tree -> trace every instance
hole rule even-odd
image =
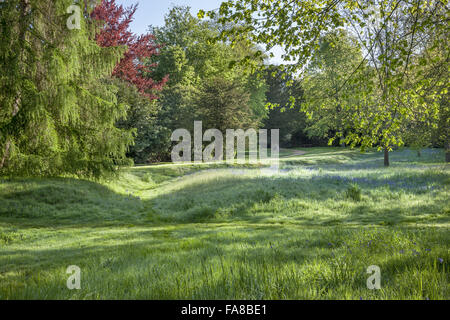
[[[280,145],[285,147],[298,146],[312,143],[306,135],[305,131],[306,127],[306,114],[301,111],[301,107],[304,97],[302,82],[292,76],[283,77],[283,73],[275,68],[268,67],[264,77],[268,87],[266,94],[266,98],[269,105],[269,111],[268,116],[264,121],[264,127],[268,129],[280,129]]]
[[[67,9],[74,3],[70,0],[50,1],[9,0],[1,2],[0,19],[0,87],[0,155],[1,159],[0,168],[2,174],[38,175],[56,175],[65,173],[97,177],[115,170],[119,165],[131,163],[125,156],[126,149],[132,142],[132,132],[119,129],[114,126],[115,122],[126,114],[126,108],[116,101],[114,87],[103,81],[111,72],[123,53],[122,47],[100,48],[90,36],[94,33],[94,26],[86,17],[93,8],[86,1],[84,15],[80,17],[80,29],[71,30],[67,26]]]
[[[346,122],[348,115],[349,107],[355,103],[360,103],[358,95],[360,88],[351,84],[346,79],[347,75],[354,71],[362,59],[362,54],[356,44],[356,41],[342,29],[326,33],[320,40],[318,50],[316,50],[306,71],[303,83],[305,90],[304,96],[305,100],[302,106],[309,116],[309,120],[307,131],[310,137],[324,138],[333,141],[337,132],[344,132],[343,137],[347,131]]]
[[[354,108],[353,116],[363,114],[370,129],[369,133],[356,119],[352,123],[357,133],[363,133],[355,139],[355,135],[347,137],[347,141],[360,141],[364,148],[376,144],[383,148],[385,157],[384,162],[385,166],[389,166],[389,152],[393,146],[403,145],[402,127],[409,123],[413,117],[420,121],[435,124],[438,118],[438,100],[442,92],[433,80],[416,75],[421,63],[427,63],[434,64],[434,60],[425,58],[441,38],[442,32],[445,28],[444,23],[434,20],[444,14],[441,1],[426,3],[416,1],[410,3],[398,0],[376,1],[358,6],[357,11],[346,9],[344,14],[359,40],[360,45],[366,50],[368,62],[374,73],[374,79],[365,91],[372,96],[373,102],[370,109]],[[360,82],[367,83],[367,78],[364,73],[359,73],[362,77]],[[368,22],[363,21],[368,17]],[[422,116],[417,119],[418,114]]]
[[[370,0],[362,2],[356,0],[334,1],[305,0],[265,1],[242,0],[224,2],[218,11],[211,11],[207,13],[210,18],[215,18],[223,24],[234,23],[240,27],[223,30],[220,38],[234,40],[247,37],[250,41],[266,44],[266,50],[280,44],[285,50],[284,60],[298,62],[287,67],[288,71],[302,71],[303,66],[307,65],[319,46],[320,37],[328,31],[343,28],[353,32],[358,39],[358,46],[363,49],[365,56],[355,70],[347,75],[347,80],[359,85],[362,91],[359,104],[355,103],[349,110],[352,116],[348,123],[352,130],[346,133],[338,132],[337,137],[345,135],[346,144],[359,145],[363,149],[376,145],[385,152],[385,165],[389,166],[389,151],[395,146],[402,145],[401,128],[407,122],[415,109],[422,108],[427,115],[435,120],[437,106],[436,101],[440,99],[442,92],[439,85],[444,79],[428,79],[423,76],[410,81],[418,64],[432,64],[441,63],[431,59],[432,55],[424,52],[432,50],[442,41],[448,44],[447,0],[414,1],[394,0]],[[198,17],[203,17],[205,13],[201,11]],[[420,55],[422,59],[414,59]]]
[[[126,46],[127,50],[120,62],[115,68],[112,75],[119,80],[112,80],[118,88],[117,96],[120,103],[128,105],[127,118],[118,122],[116,126],[129,130],[136,129],[135,140],[127,155],[133,158],[135,162],[140,163],[162,160],[159,154],[169,152],[164,142],[170,138],[167,128],[157,123],[157,119],[160,108],[157,102],[157,94],[162,90],[168,79],[168,74],[156,75],[152,72],[158,64],[157,59],[161,46],[155,43],[155,37],[149,33],[139,36],[132,33],[129,29],[138,5],[133,5],[127,8],[116,4],[115,0],[102,0],[100,4],[95,8],[91,15],[94,19],[102,22],[101,30],[96,36],[97,43],[103,47]]]
[[[438,126],[433,135],[434,141],[435,144],[440,147],[444,147],[446,152],[446,162],[450,162],[450,114],[449,95],[448,91],[442,98],[440,102],[439,117]]]
[[[438,80],[437,83],[442,94],[438,101],[438,119],[437,123],[427,121],[429,117],[427,115],[419,117],[417,116],[413,118],[415,128],[407,131],[407,135],[417,148],[423,147],[431,144],[436,147],[441,147],[445,148],[446,154],[446,162],[450,162],[450,116],[449,99],[448,84],[450,80],[448,64],[450,57],[447,42],[444,40],[433,50],[426,50],[424,54],[429,54],[431,59],[425,59],[422,61],[434,60],[434,63],[422,63],[419,69],[416,73],[416,77],[422,78]],[[420,116],[420,109],[418,114]],[[441,81],[438,79],[444,79]]]
[[[147,63],[153,56],[157,55],[161,46],[154,43],[154,36],[149,33],[138,36],[132,33],[129,29],[135,13],[138,7],[138,3],[125,9],[122,5],[117,5],[114,0],[102,0],[100,4],[95,8],[91,15],[96,20],[103,22],[101,30],[96,36],[97,43],[102,47],[108,47],[127,46],[127,50],[122,58],[113,71],[113,76],[128,82],[136,86],[139,92],[151,99],[156,99],[155,92],[161,90],[168,78],[165,74],[159,82],[154,81],[150,76],[152,68],[156,67],[156,63],[149,64]]]
[[[165,129],[157,124],[157,120],[160,110],[160,104],[155,100],[150,100],[145,96],[141,94],[135,86],[120,79],[112,79],[111,81],[114,86],[118,88],[116,95],[119,102],[128,106],[127,113],[127,117],[119,120],[116,124],[117,127],[127,130],[135,130],[135,136],[133,145],[131,145],[126,155],[133,159],[135,163],[143,164],[160,160],[158,155],[162,152],[167,152],[163,147],[162,151],[159,136]]]
[[[220,34],[217,25],[212,21],[201,21],[191,15],[189,7],[173,7],[165,18],[165,25],[161,27],[150,27],[151,31],[155,36],[156,43],[161,46],[160,55],[148,63],[158,62],[157,66],[152,69],[152,76],[157,80],[162,79],[167,73],[169,77],[167,84],[161,93],[161,110],[158,122],[160,126],[168,128],[172,131],[181,128],[193,130],[194,121],[204,119],[212,129],[223,126],[218,116],[211,116],[218,110],[216,106],[221,105],[217,99],[213,101],[209,93],[214,92],[212,86],[217,85],[216,92],[241,94],[241,102],[242,110],[236,110],[240,114],[245,111],[245,116],[240,117],[241,122],[233,122],[237,127],[246,126],[251,122],[255,128],[259,127],[267,113],[265,106],[265,87],[264,79],[248,67],[232,63],[255,52],[255,47],[241,43],[233,47],[224,42],[213,42],[210,40]],[[210,105],[211,113],[199,97],[208,97],[215,105]],[[167,139],[167,145],[171,145],[170,136],[165,135],[160,139]],[[226,107],[222,112],[229,112]],[[217,123],[211,123],[214,118]]]
[[[250,96],[239,83],[219,77],[215,77],[207,80],[203,85],[202,89],[196,100],[198,108],[196,118],[203,121],[204,127],[217,129],[223,133],[228,129],[246,129],[255,127],[249,103]]]

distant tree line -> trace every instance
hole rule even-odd
[[[314,122],[308,130],[310,135],[327,135],[332,131],[336,131],[329,142],[359,147],[363,150],[374,147],[384,152],[384,164],[389,167],[389,152],[394,148],[405,145],[419,148],[430,145],[445,146],[447,161],[450,157],[449,114],[448,100],[449,66],[449,19],[448,0],[411,1],[399,0],[323,0],[281,0],[277,1],[231,0],[223,2],[217,10],[197,13],[200,18],[207,17],[217,21],[223,26],[233,26],[222,30],[219,39],[231,42],[244,41],[260,43],[267,51],[278,45],[282,48],[284,61],[293,62],[285,66],[286,74],[300,74],[303,81],[305,100],[302,108]]]
[[[365,147],[378,146],[387,152],[400,144],[419,149],[428,146],[449,148],[448,65],[448,48],[443,24],[432,19],[446,16],[438,5],[427,8],[402,5],[401,10],[383,3],[381,15],[373,15],[382,27],[371,31],[358,21],[371,16],[373,7],[362,7],[355,13],[348,7],[327,17],[329,28],[322,28],[311,43],[299,57],[310,57],[301,70],[269,65],[269,57],[259,45],[269,41],[286,43],[287,39],[279,32],[290,33],[292,29],[283,29],[289,18],[275,22],[283,28],[273,29],[272,39],[256,33],[248,24],[252,17],[230,14],[231,2],[222,4],[219,12],[208,13],[210,19],[193,16],[188,7],[173,7],[166,16],[164,26],[149,26],[148,34],[137,36],[130,31],[130,24],[137,9],[136,5],[126,8],[111,0],[76,2],[81,11],[80,27],[74,30],[67,27],[72,0],[8,0],[0,2],[0,174],[46,176],[65,174],[97,178],[117,171],[121,166],[168,161],[173,143],[170,138],[173,131],[181,127],[193,131],[194,120],[202,120],[204,129],[215,128],[220,130],[256,128],[279,129],[281,147],[325,146],[329,144]],[[334,20],[346,15],[360,33],[343,28]],[[275,5],[259,8],[282,16],[284,11]],[[305,37],[307,41],[311,35],[293,33],[291,37]]]

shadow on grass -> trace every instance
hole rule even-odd
[[[119,222],[132,223],[139,220],[146,212],[146,204],[138,198],[131,195],[118,194],[105,186],[98,183],[76,179],[59,178],[55,179],[29,179],[7,180],[2,182],[0,192],[0,222],[17,224],[21,227],[28,227],[39,226],[46,227],[88,225],[106,225]]]
[[[130,242],[116,245],[110,242],[100,243],[93,239],[87,247],[36,248],[13,250],[6,248],[0,256],[0,278],[7,286],[0,286],[0,293],[9,298],[45,297],[50,298],[69,298],[74,295],[65,286],[68,275],[64,272],[69,265],[78,265],[82,270],[83,283],[79,298],[89,298],[88,294],[95,292],[98,298],[202,299],[289,298],[309,297],[307,291],[311,288],[321,289],[322,295],[340,296],[339,288],[346,286],[346,290],[365,290],[367,261],[380,264],[384,279],[394,279],[399,276],[408,277],[411,272],[434,272],[429,267],[436,258],[433,251],[429,256],[393,255],[388,251],[384,252],[363,246],[359,252],[355,250],[356,256],[345,261],[336,259],[333,252],[346,249],[342,241],[357,243],[359,232],[338,230],[310,230],[286,229],[282,227],[228,227],[211,229],[206,225],[199,227],[187,225],[181,228],[153,231],[149,230],[133,232]],[[416,282],[413,287],[403,284],[402,290],[409,292],[418,292],[422,290]],[[397,284],[390,285],[383,283],[383,290],[398,290]],[[443,234],[432,234],[431,242],[442,241]],[[436,272],[445,273],[442,266],[437,265]],[[440,276],[435,272],[433,278]],[[442,257],[448,260],[448,254]],[[402,233],[402,238],[408,236]]]
[[[181,224],[185,223],[245,221],[251,223],[276,223],[270,218],[279,218],[278,223],[289,221],[302,224],[330,226],[351,222],[357,224],[380,222],[391,225],[416,217],[432,217],[434,222],[448,223],[446,208],[449,202],[434,196],[434,192],[442,194],[448,186],[448,174],[438,170],[404,170],[397,173],[389,168],[385,173],[368,170],[367,175],[351,176],[353,170],[378,169],[382,167],[382,155],[378,153],[361,154],[347,149],[332,148],[315,150],[297,159],[282,161],[282,166],[288,170],[277,176],[248,176],[237,174],[204,180],[201,175],[203,167],[209,170],[225,170],[222,165],[200,166],[163,166],[130,168],[125,170],[126,177],[117,183],[122,193],[116,192],[100,183],[66,178],[44,179],[22,179],[0,180],[0,222],[21,228],[44,227],[75,227],[79,226],[100,227],[114,225],[161,224],[170,223]],[[419,168],[411,159],[424,163],[434,162],[444,154],[442,150],[426,149],[419,160],[411,150],[401,150],[392,153],[393,162],[402,160],[412,162],[407,164],[398,164],[398,168]],[[421,195],[434,197],[434,202],[419,203],[402,208],[400,199]],[[345,197],[346,189],[356,183],[364,196],[363,201],[355,202]],[[186,181],[176,189],[152,190],[161,182],[168,186],[180,180]],[[289,174],[289,170],[299,167],[311,169],[311,173],[305,176]],[[127,188],[146,192],[148,197],[142,199],[130,193]],[[376,206],[377,202],[385,202],[386,206]],[[346,203],[341,207],[332,203]],[[319,172],[323,167],[328,173]]]
[[[199,181],[153,198],[155,214],[168,222],[208,222],[244,220],[250,222],[261,222],[276,216],[287,216],[300,222],[310,224],[335,225],[345,221],[362,224],[384,222],[388,224],[395,224],[418,215],[425,216],[442,215],[447,202],[445,199],[436,199],[431,205],[420,203],[414,205],[402,206],[401,199],[419,195],[431,195],[438,190],[447,176],[439,172],[417,172],[416,174],[396,175],[388,178],[381,176],[370,178],[352,178],[336,175],[289,176],[269,177],[239,177],[222,179],[217,181]],[[359,202],[347,198],[346,191],[352,184],[357,184],[365,198]],[[324,210],[341,212],[340,217],[321,215]],[[343,210],[333,205],[338,202],[346,203]],[[318,210],[317,214],[304,214],[307,210]],[[386,206],[379,206],[379,202],[385,202]],[[429,186],[436,183],[438,186]]]
[[[428,194],[438,190],[444,183],[448,176],[438,171],[430,171],[395,175],[390,178],[379,176],[367,178],[351,178],[334,174],[302,176],[248,176],[234,175],[211,180],[204,180],[193,173],[194,182],[183,185],[177,189],[154,196],[150,199],[141,199],[130,194],[126,195],[117,193],[105,186],[98,183],[73,179],[35,179],[2,181],[0,192],[0,222],[27,227],[41,227],[78,226],[101,227],[113,225],[181,223],[222,222],[245,221],[253,223],[266,222],[277,215],[286,216],[292,221],[307,225],[338,225],[344,222],[363,224],[380,221],[388,225],[396,224],[416,215],[433,216],[436,222],[446,222],[444,209],[447,202],[438,198],[431,204],[419,204],[402,209],[401,205],[380,207],[362,202],[354,202],[346,198],[345,193],[350,184],[358,184],[363,194],[369,195],[381,189],[385,189],[382,201],[395,201],[399,194],[406,195]],[[330,205],[340,201],[347,202],[348,208],[341,209],[324,206],[321,210],[328,209],[343,213],[340,217],[304,213],[317,203]],[[431,183],[436,185],[430,188]]]

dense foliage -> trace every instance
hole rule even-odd
[[[216,128],[220,130],[246,128],[257,128],[262,126],[262,121],[267,115],[265,91],[266,85],[263,78],[248,66],[234,65],[234,62],[257,51],[255,46],[240,43],[233,47],[223,42],[214,42],[210,40],[219,34],[218,26],[212,21],[201,21],[192,15],[188,7],[173,7],[166,16],[164,27],[152,27],[152,32],[156,39],[156,43],[161,46],[161,51],[157,59],[158,63],[152,74],[156,80],[161,80],[168,73],[169,79],[161,94],[160,104],[161,108],[158,126],[169,129],[160,131],[159,141],[167,146],[164,153],[159,155],[158,159],[169,159],[171,145],[170,134],[173,130],[184,128],[192,131],[195,119],[204,122],[204,129]],[[253,63],[258,64],[258,60],[254,59]],[[156,61],[149,61],[150,65]]]
[[[446,147],[450,158],[448,87],[448,18],[447,1],[407,2],[402,0],[336,1],[263,1],[244,0],[223,2],[219,10],[192,15],[189,7],[173,7],[165,17],[164,26],[149,26],[149,33],[138,36],[129,30],[138,6],[124,8],[114,0],[84,1],[59,1],[7,0],[0,3],[0,174],[5,175],[72,175],[97,177],[116,171],[120,166],[169,160],[172,146],[171,133],[180,127],[193,131],[194,121],[203,120],[203,129],[216,128],[221,130],[257,128],[280,129],[281,146],[349,145],[364,150],[375,146],[385,151],[385,164],[389,166],[389,152],[398,146],[407,145],[417,149],[430,146]],[[284,59],[289,65],[270,66],[271,49],[277,45],[285,50]],[[73,7],[80,9],[80,28],[68,28],[68,21],[78,12]]]
[[[303,83],[299,80],[292,76],[283,77],[283,72],[274,67],[268,67],[265,76],[265,80],[268,87],[266,94],[267,101],[269,102],[269,111],[268,116],[264,121],[264,127],[268,129],[280,129],[280,145],[283,147],[297,147],[317,145],[326,145],[327,141],[316,137],[309,136],[307,132],[307,117],[305,113],[301,112],[301,107],[304,102],[304,92]]]
[[[385,165],[389,165],[389,152],[394,147],[404,145],[406,139],[404,132],[407,127],[435,128],[447,109],[440,107],[448,90],[448,65],[449,49],[447,44],[449,32],[448,17],[448,1],[433,0],[429,1],[378,0],[359,1],[311,0],[277,1],[231,0],[222,3],[219,10],[199,13],[199,17],[207,16],[218,21],[225,26],[233,25],[233,28],[224,28],[218,39],[227,39],[232,42],[245,41],[265,44],[267,51],[278,45],[285,49],[284,60],[296,62],[285,67],[291,73],[298,71],[305,76],[309,76],[307,67],[323,48],[321,42],[327,33],[345,29],[355,40],[355,51],[360,50],[363,56],[352,70],[348,70],[344,59],[341,74],[331,74],[328,63],[318,81],[326,81],[330,86],[333,77],[342,82],[337,90],[326,90],[320,100],[305,107],[309,113],[317,110],[317,106],[326,104],[326,108],[341,107],[345,114],[345,122],[330,124],[340,127],[334,138],[339,138],[342,142],[365,149],[374,146],[385,150]],[[422,137],[421,130],[417,130],[417,137]],[[319,131],[324,131],[325,127],[320,125]]]
[[[91,15],[96,20],[103,22],[102,29],[96,36],[97,43],[102,47],[107,47],[128,46],[124,55],[113,71],[113,76],[133,84],[141,93],[151,99],[157,98],[154,93],[162,88],[167,79],[165,75],[160,82],[156,82],[150,77],[146,75],[154,65],[146,65],[145,61],[157,54],[160,47],[154,43],[154,36],[148,33],[143,35],[138,36],[132,33],[129,29],[135,13],[137,9],[137,4],[127,8],[117,5],[114,0],[102,0],[100,4],[95,8]]]
[[[67,11],[72,2],[68,0],[54,1],[9,0],[1,2],[0,19],[0,106],[0,169],[2,173],[26,175],[55,175],[66,173],[87,176],[98,176],[115,170],[117,166],[130,163],[125,156],[126,149],[132,142],[132,132],[116,128],[115,122],[126,115],[126,107],[117,101],[116,88],[103,80],[111,73],[123,53],[123,49],[119,47],[101,48],[95,42],[96,25],[88,19],[81,19],[80,29],[72,30],[66,27]],[[85,5],[85,13],[89,13],[93,8]]]

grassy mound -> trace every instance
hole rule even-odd
[[[270,172],[259,167],[218,164],[145,166],[125,169],[117,180],[96,182],[65,178],[49,179],[0,179],[0,299],[117,299],[427,299],[448,299],[449,224],[450,220],[449,190],[450,180],[449,168],[441,162],[444,158],[442,150],[425,150],[420,158],[411,150],[399,150],[392,154],[392,167],[384,169],[380,153],[359,154],[355,151],[337,148],[315,148],[302,155],[284,149],[279,172]],[[75,264],[82,269],[82,290],[70,291],[66,286],[66,268]],[[366,288],[367,268],[373,264],[381,268],[382,290],[371,291]]]

